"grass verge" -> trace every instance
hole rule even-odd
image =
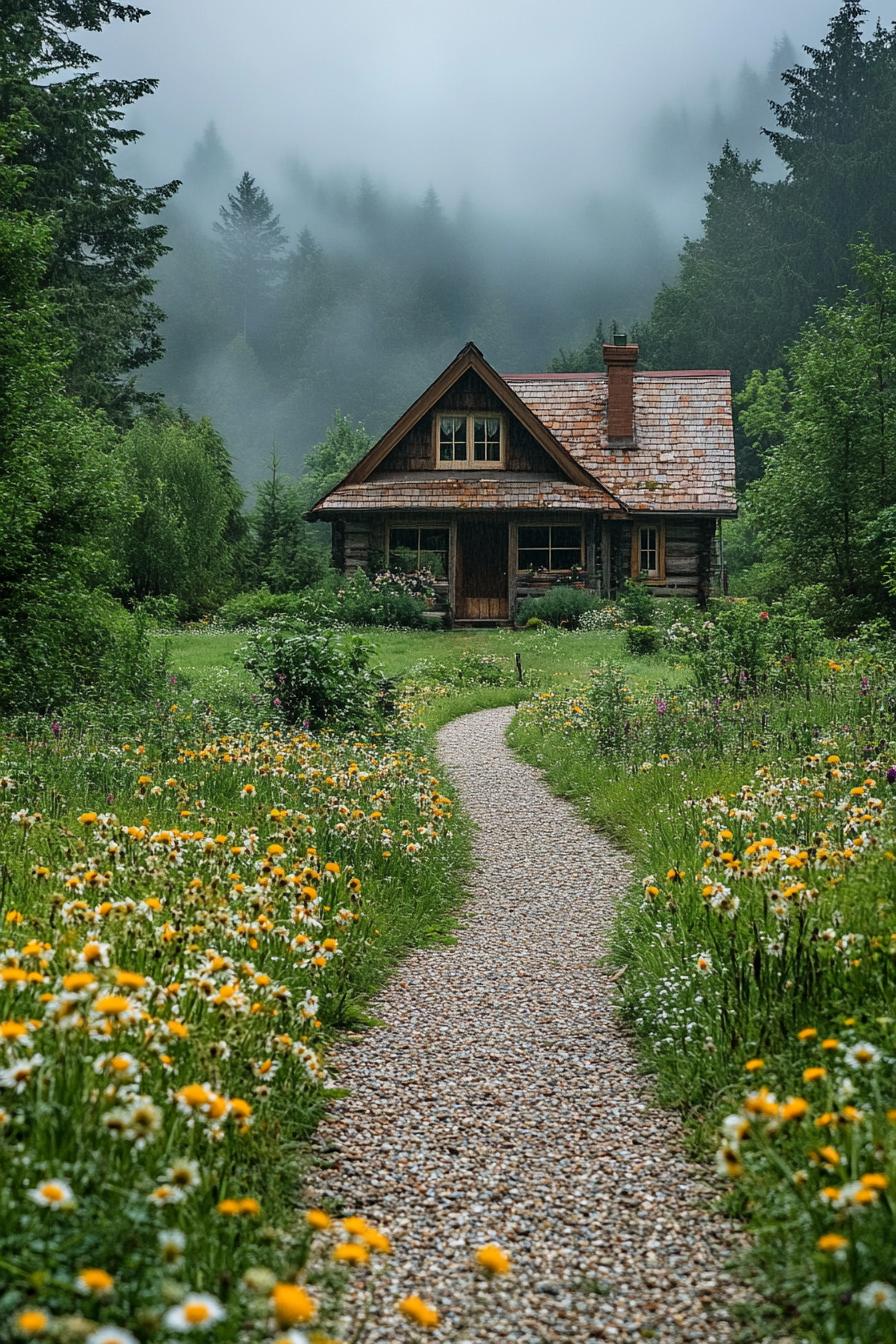
[[[548,783],[633,853],[639,881],[620,899],[612,952],[622,973],[620,1005],[656,1078],[660,1100],[684,1110],[704,1151],[711,1142],[720,1170],[731,1180],[729,1207],[749,1220],[764,1291],[802,1341],[877,1343],[894,1339],[894,1207],[890,1193],[896,1180],[896,1090],[894,1080],[896,961],[896,746],[893,739],[893,670],[884,666],[834,664],[809,697],[780,688],[769,697],[703,699],[686,689],[670,694],[623,686],[621,672],[607,671],[573,696],[544,695],[522,709],[510,729],[510,742],[523,758],[544,769]]]
[[[0,740],[3,955],[0,982],[0,1311],[26,1334],[73,1331],[72,1339],[124,1325],[143,1341],[170,1337],[176,1310],[211,1311],[217,1339],[267,1339],[272,1313],[281,1327],[303,1323],[301,1312],[287,1323],[273,1285],[301,1280],[315,1299],[317,1324],[326,1328],[349,1263],[332,1260],[333,1233],[312,1234],[300,1206],[301,1150],[326,1102],[326,1049],[336,1030],[364,1021],[366,1003],[407,949],[448,937],[468,861],[467,834],[416,735],[366,741],[229,725],[172,705],[136,724],[16,724]],[[342,1238],[363,1253],[373,1244],[362,1229]]]

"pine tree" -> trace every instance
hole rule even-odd
[[[15,163],[32,168],[21,205],[54,220],[53,244],[42,283],[52,294],[58,321],[68,337],[70,360],[65,374],[67,386],[89,406],[101,407],[116,419],[126,421],[141,398],[134,385],[134,374],[160,355],[162,347],[157,328],[162,315],[151,301],[153,286],[151,270],[165,249],[163,224],[145,222],[158,215],[178,187],[176,181],[151,189],[117,173],[115,159],[120,150],[136,141],[142,133],[120,126],[125,110],[156,87],[155,79],[103,80],[91,69],[96,60],[74,35],[79,31],[98,32],[110,21],[137,22],[148,11],[109,0],[18,0],[13,17],[6,15],[0,29],[0,116],[5,121],[19,112],[27,116],[27,133],[18,141]]]
[[[228,193],[227,204],[219,208],[220,219],[214,224],[223,260],[225,275],[233,294],[238,331],[246,341],[258,335],[261,322],[272,294],[274,282],[282,270],[281,254],[288,241],[267,195],[248,172],[244,172],[234,193]]]

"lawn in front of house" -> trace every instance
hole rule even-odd
[[[446,667],[460,664],[470,656],[487,656],[499,660],[501,683],[456,686],[421,705],[425,725],[432,730],[461,713],[523,701],[535,691],[566,691],[585,680],[594,666],[608,660],[625,663],[627,675],[634,685],[681,685],[689,676],[684,666],[665,657],[633,657],[626,652],[623,633],[612,631],[589,632],[546,629],[532,630],[485,629],[457,631],[366,628],[351,632],[369,642],[373,662],[385,676],[401,682],[409,679],[439,682]],[[170,638],[170,658],[173,675],[185,678],[193,695],[217,704],[221,695],[252,694],[252,681],[242,665],[240,650],[250,639],[250,632],[184,631]],[[517,681],[515,655],[519,653],[524,681]]]

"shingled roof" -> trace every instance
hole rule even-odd
[[[595,510],[623,513],[622,505],[595,482],[592,487],[553,477],[541,477],[534,474],[491,471],[480,476],[468,469],[455,476],[439,471],[379,475],[361,482],[343,483],[316,505],[313,513],[316,518],[336,513],[386,509],[439,511],[461,509],[570,511]]]
[[[308,517],[324,518],[344,512],[472,509],[637,511],[675,513],[734,514],[736,510],[730,375],[724,371],[639,372],[634,375],[634,437],[625,446],[607,437],[607,374],[498,374],[470,343],[338,485],[313,507]],[[472,368],[525,426],[562,470],[565,479],[528,473],[488,470],[388,472],[388,456],[404,434],[438,403],[440,395],[468,370]]]
[[[632,511],[735,514],[735,461],[729,372],[713,371],[646,371],[634,373],[634,445],[628,449],[614,446],[607,438],[607,381],[605,373],[567,374],[507,374],[501,375],[569,453]]]

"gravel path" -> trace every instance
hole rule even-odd
[[[413,1291],[437,1305],[444,1319],[431,1338],[453,1340],[463,1320],[465,1340],[529,1344],[644,1339],[722,1344],[736,1335],[725,1308],[737,1294],[723,1267],[735,1243],[730,1229],[708,1211],[714,1196],[701,1171],[685,1162],[678,1120],[657,1108],[637,1068],[630,1043],[612,1015],[612,984],[597,962],[605,950],[615,894],[629,879],[625,859],[510,753],[503,736],[513,710],[497,709],[464,716],[440,731],[440,757],[477,825],[476,867],[456,946],[418,951],[409,957],[374,1007],[386,1024],[341,1049],[334,1063],[350,1095],[334,1104],[316,1139],[322,1169],[316,1194],[337,1198],[390,1233],[396,1248],[373,1285],[379,1321],[363,1339],[388,1344],[421,1337],[394,1314],[396,1298]],[[469,1267],[472,1250],[493,1239],[513,1256],[514,1273],[486,1286]],[[469,1306],[486,1292],[488,1306],[480,1316]],[[348,1307],[355,1325],[360,1305]]]

